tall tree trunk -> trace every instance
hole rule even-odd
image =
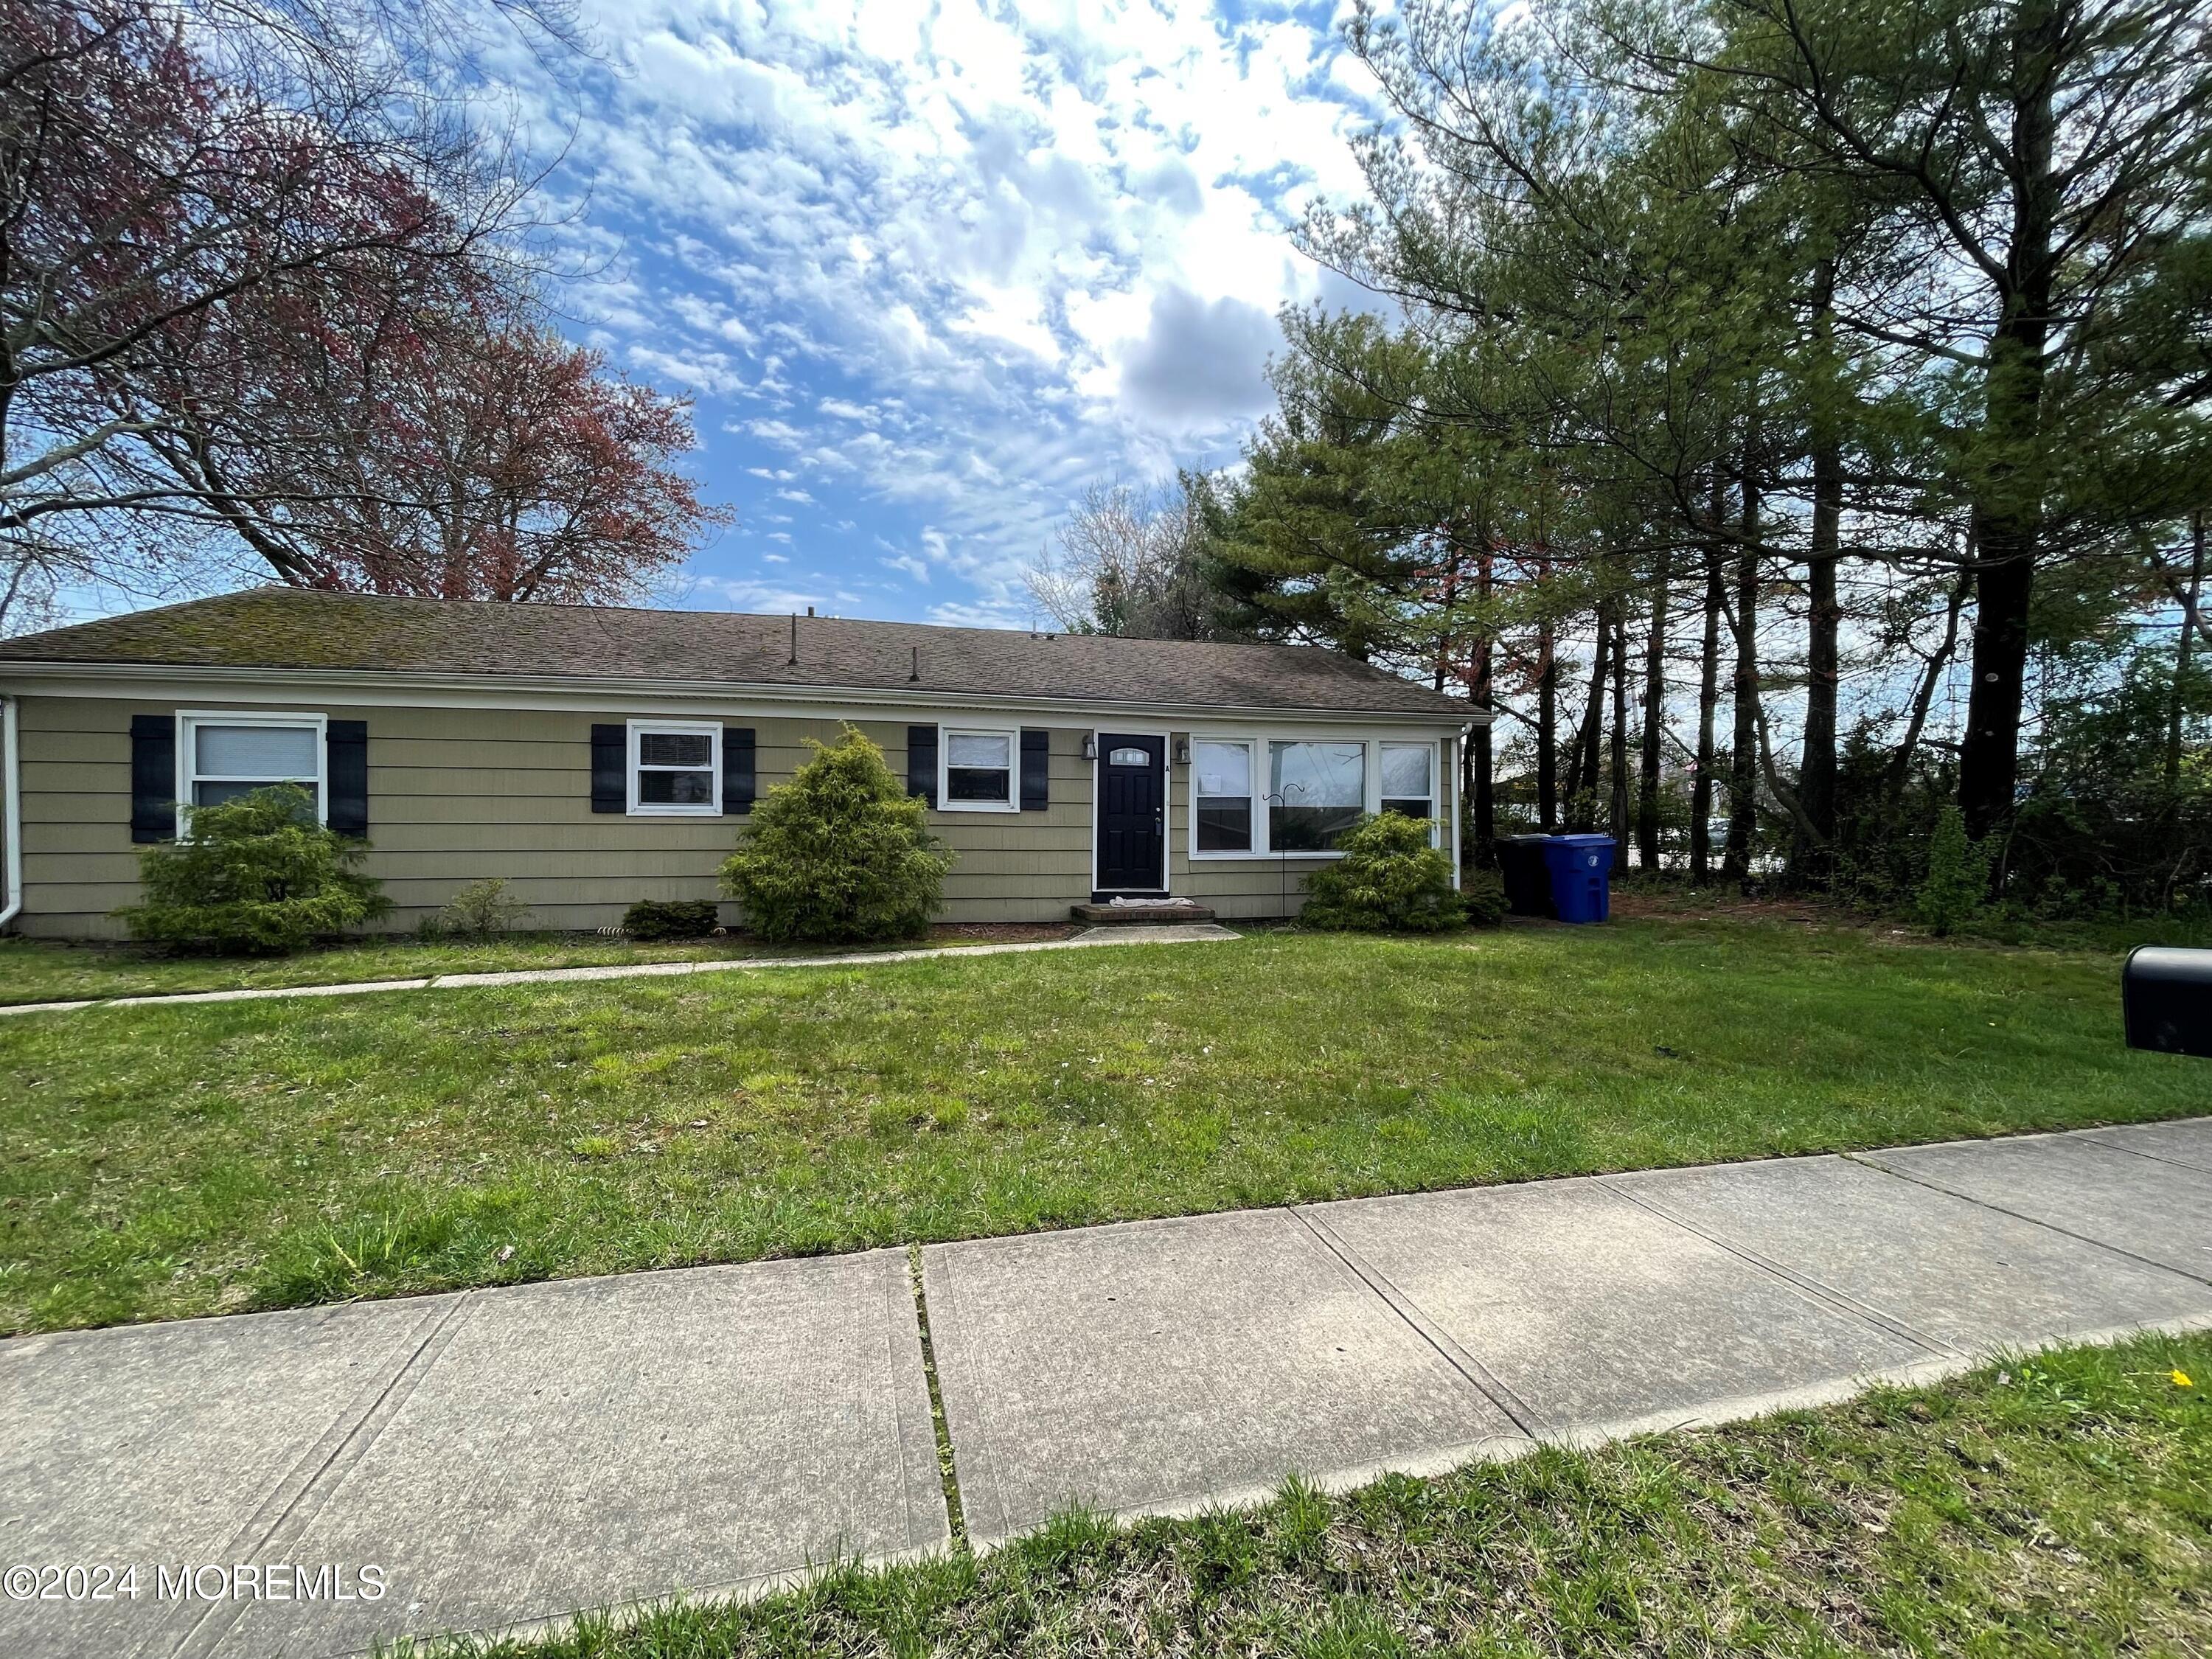
[[[1448,629],[1440,633],[1436,643],[1432,667],[1432,690],[1442,695],[1447,683],[1451,655],[1452,639]],[[1444,576],[1442,595],[1442,610],[1447,617],[1456,614],[1460,576],[1457,554],[1455,550]]]
[[[1928,718],[1936,691],[1956,648],[1960,616],[1973,584],[1972,559],[1959,570],[1949,592],[1945,633],[1936,650],[1928,659],[1911,702],[1907,728],[1885,772],[1884,792],[1887,810],[1893,813],[1901,800],[1910,777],[1911,762]]]
[[[1802,833],[1794,837],[1790,861],[1793,882],[1824,887],[1832,877],[1837,791],[1837,717],[1839,690],[1839,638],[1841,613],[1836,593],[1844,484],[1842,453],[1832,410],[1816,412],[1812,462],[1812,507],[1808,552],[1808,632],[1807,688],[1801,764],[1796,792],[1800,807],[1820,840]],[[1824,342],[1833,328],[1831,312],[1835,272],[1832,260],[1822,260],[1816,279],[1816,325]]]
[[[1660,863],[1660,778],[1665,710],[1665,648],[1670,595],[1671,549],[1662,548],[1658,553],[1653,579],[1652,608],[1646,642],[1643,720],[1641,728],[1636,830],[1639,865],[1647,874],[1657,872]]]
[[[2069,8],[2056,0],[2027,0],[2014,14],[2010,53],[2015,88],[2009,147],[2016,167],[2002,306],[1986,356],[1984,441],[1992,457],[1972,511],[1978,565],[1969,705],[1960,752],[1960,802],[1970,835],[1978,839],[1997,831],[2010,816],[2015,793],[2033,583],[2043,532],[2041,426],[2053,279],[2054,114],[2049,67],[2067,24]]]
[[[1616,843],[1616,854],[1624,862],[1629,828],[1629,776],[1627,750],[1626,621],[1626,599],[1616,601],[1612,626],[1613,646],[1611,653],[1612,717],[1608,756],[1609,790],[1607,831]]]
[[[1558,752],[1558,660],[1554,623],[1547,611],[1538,624],[1538,684],[1537,758],[1540,828],[1549,833],[1559,825]],[[1540,561],[1538,578],[1540,590],[1548,586],[1550,560]]]
[[[1602,764],[1605,699],[1611,632],[1611,617],[1609,602],[1601,599],[1597,607],[1593,662],[1583,702],[1583,718],[1577,732],[1575,754],[1570,778],[1568,811],[1570,828],[1588,832],[1595,823],[1596,792]]]
[[[1734,711],[1729,819],[1723,870],[1723,880],[1746,882],[1756,828],[1758,764],[1756,629],[1759,577],[1759,489],[1748,453],[1741,484],[1742,537],[1735,567]]]
[[[1716,757],[1715,726],[1717,702],[1722,623],[1725,605],[1723,553],[1717,537],[1706,545],[1703,637],[1701,645],[1698,741],[1692,791],[1690,842],[1691,875],[1693,884],[1703,884],[1711,878],[1711,826],[1714,803]],[[1711,521],[1717,530],[1724,509],[1723,486],[1717,477],[1711,490]]]
[[[2191,564],[2185,605],[2179,636],[2174,678],[2169,703],[2162,775],[2169,793],[2169,806],[2175,805],[2172,794],[2180,780],[2187,684],[2193,665],[2194,619],[2202,602],[2206,549],[2206,515],[2202,509],[2192,515]]]
[[[1469,747],[1473,754],[1472,795],[1475,839],[1484,864],[1491,860],[1496,833],[1494,795],[1494,755],[1492,728],[1486,721],[1476,727]],[[1474,644],[1471,690],[1474,704],[1487,714],[1493,713],[1494,641],[1490,637],[1489,605],[1494,586],[1493,555],[1486,548],[1478,556],[1476,576],[1478,594],[1485,619],[1484,630]]]

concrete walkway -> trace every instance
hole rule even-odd
[[[1837,1399],[1875,1382],[1930,1379],[2002,1350],[2212,1323],[2212,1118],[2185,1122],[1246,1212],[927,1247],[919,1306],[908,1255],[896,1251],[544,1284],[401,1301],[27,1338],[0,1344],[0,1566],[137,1567],[136,1598],[15,1600],[21,1576],[0,1578],[0,1651],[14,1656],[338,1655],[408,1632],[520,1628],[677,1593],[748,1595],[841,1554],[884,1562],[951,1546],[918,1313],[925,1310],[969,1537],[988,1547],[1079,1501],[1135,1516],[1266,1496],[1294,1472],[1338,1488],[1386,1471],[1433,1472],[1465,1461]]]
[[[424,989],[440,990],[537,984],[556,984],[737,971],[866,965],[937,958],[977,957],[1112,945],[1185,943],[1237,939],[1240,935],[1217,924],[1109,926],[1092,927],[1067,939],[812,956],[695,960],[472,973],[305,986],[260,988],[0,1005],[0,1016],[119,1008],[356,995]]]

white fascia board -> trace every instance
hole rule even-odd
[[[287,707],[313,703],[372,707],[472,708],[691,717],[793,717],[878,719],[967,710],[1074,728],[1140,717],[1189,726],[1255,722],[1366,726],[1452,734],[1490,718],[1479,710],[1445,714],[1224,707],[1169,702],[1010,697],[939,690],[737,684],[727,682],[501,676],[15,662],[0,664],[0,692],[154,701],[211,697]]]

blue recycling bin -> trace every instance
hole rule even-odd
[[[1603,922],[1609,918],[1609,877],[1617,844],[1611,837],[1593,833],[1552,836],[1542,848],[1549,875],[1555,913],[1559,921],[1569,923]]]

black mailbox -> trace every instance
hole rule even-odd
[[[2132,1048],[2212,1058],[2212,950],[2141,945],[2130,953],[2123,969],[2123,1001],[2127,1045]]]

